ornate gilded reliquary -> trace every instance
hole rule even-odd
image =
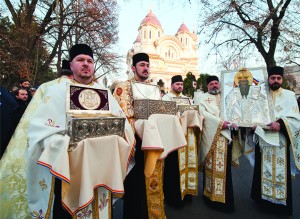
[[[67,128],[66,132],[70,137],[70,143],[69,150],[73,150],[77,145],[78,142],[87,138],[92,138],[111,135],[115,135],[124,136],[125,118],[116,116],[112,114],[111,115],[109,102],[108,97],[108,91],[91,87],[84,86],[80,85],[75,85],[69,84],[67,91]]]
[[[181,115],[184,111],[189,110],[195,110],[199,112],[199,105],[191,105],[190,99],[187,97],[174,97],[173,99],[176,103],[176,112],[179,112],[180,114]]]
[[[152,114],[166,114],[175,115],[176,113],[176,102],[174,101],[165,101],[161,100],[159,86],[155,85],[148,84],[136,82],[131,82],[132,91],[134,100],[134,115],[136,119],[148,119],[148,117]]]

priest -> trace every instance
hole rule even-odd
[[[71,82],[70,79],[74,75],[68,76],[62,73],[60,77],[51,81],[44,83],[38,88],[29,104],[18,125],[10,140],[5,153],[2,158],[0,164],[0,188],[1,186],[0,195],[0,201],[1,215],[4,218],[25,218],[28,213],[28,205],[25,203],[27,195],[26,186],[26,159],[25,154],[27,153],[28,145],[28,127],[31,120],[36,110],[42,102],[43,97],[48,87],[60,83]],[[22,203],[16,207],[14,203]]]
[[[173,97],[182,97],[189,98],[182,94],[183,88],[183,79],[181,75],[176,75],[171,78],[171,91],[163,96],[162,99],[163,100],[169,101],[173,100]]]
[[[300,127],[300,116],[295,93],[291,91],[282,88],[284,69],[279,66],[275,66],[268,69],[268,79],[269,91],[272,98],[273,106],[270,108],[273,109],[275,118],[269,125],[269,129],[264,130],[258,126],[253,128],[255,131],[254,136],[256,140],[255,149],[255,159],[253,179],[251,197],[262,207],[270,211],[275,212],[280,215],[292,215],[293,211],[292,194],[292,186],[291,182],[292,178],[300,169],[300,137],[299,133]]]
[[[134,156],[135,161],[135,165],[124,182],[125,192],[123,206],[123,219],[138,218],[142,218],[147,219],[153,215],[153,209],[155,209],[157,215],[161,218],[165,217],[162,186],[158,186],[152,189],[149,185],[153,177],[146,177],[144,173],[145,167],[145,154],[142,150],[142,138],[135,133],[136,144]],[[146,84],[150,84],[150,60],[148,54],[144,53],[138,53],[132,56],[132,70],[134,73],[134,77],[126,81],[117,84],[114,91],[114,96],[124,112],[134,131],[135,131],[135,124],[137,120],[134,113],[134,98],[133,94],[132,83],[137,82]],[[160,160],[156,166],[155,172],[158,174],[153,174],[156,182],[160,184],[162,183],[162,163]],[[149,202],[152,200],[146,197],[150,195],[150,190],[154,194],[160,194],[155,196],[154,202]],[[154,203],[160,203],[159,207]]]
[[[68,160],[74,159],[75,152],[68,153],[69,142],[70,138],[66,133],[66,99],[68,83],[82,85],[92,88],[107,90],[93,82],[94,68],[93,54],[91,48],[85,44],[75,44],[70,51],[71,68],[74,75],[74,79],[70,81],[57,83],[49,86],[45,89],[41,97],[42,101],[34,110],[34,114],[31,115],[28,130],[28,135],[25,136],[28,141],[28,149],[26,149],[26,176],[23,181],[19,181],[19,189],[26,185],[26,191],[18,202],[21,205],[25,207],[16,215],[13,210],[6,209],[4,213],[5,218],[25,218],[29,217],[52,218],[71,218],[75,215],[78,217],[89,214],[96,218],[104,212],[109,218],[111,213],[111,207],[108,195],[100,197],[97,188],[99,185],[94,187],[95,191],[86,188],[83,184],[81,193],[87,196],[80,199],[78,204],[71,196],[78,193],[71,193],[68,191],[77,191],[73,189],[78,181],[71,180],[75,173],[71,171],[72,163],[76,165],[82,156],[79,156],[75,163]],[[130,157],[129,155],[133,146],[133,134],[129,124],[127,124],[125,134],[126,141],[119,138],[119,145],[123,145],[123,153],[120,153],[121,166],[119,184],[109,187],[110,184],[103,182],[103,185],[110,189],[119,193],[123,193],[122,183],[128,171],[127,164]],[[109,108],[111,112],[119,116],[125,116],[109,91],[107,91],[108,95]],[[103,146],[103,139],[96,138],[88,141],[96,141],[97,149]],[[10,202],[16,204],[13,194],[7,196],[8,191],[3,196]],[[80,178],[91,180],[93,175],[88,175],[89,177]],[[83,174],[91,168],[85,169],[82,167],[84,171],[78,173]],[[101,153],[94,153],[101,160]],[[77,145],[80,150],[85,146]],[[13,178],[9,178],[10,182],[15,182]],[[95,201],[100,205],[91,205]]]
[[[236,124],[225,121],[220,118],[220,84],[217,76],[207,76],[206,83],[208,88],[208,92],[200,96],[199,105],[201,114],[204,118],[202,133],[200,143],[200,161],[203,168],[203,188],[204,192],[203,196],[206,204],[218,210],[228,212],[232,212],[234,208],[233,188],[232,181],[231,166],[233,146],[232,142],[231,129],[237,130],[238,128]]]

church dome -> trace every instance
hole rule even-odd
[[[177,34],[182,33],[186,33],[184,32],[190,33],[188,28],[187,27],[184,23],[182,23],[177,32]]]
[[[149,24],[157,27],[161,27],[161,25],[159,21],[155,15],[153,14],[151,10],[150,11],[142,21],[140,25],[140,26],[147,25]]]
[[[135,41],[133,42],[136,43],[140,43],[141,41],[141,40],[139,33]]]

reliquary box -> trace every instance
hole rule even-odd
[[[191,105],[190,98],[186,97],[175,97],[171,98],[176,102],[176,105]]]
[[[160,86],[143,83],[135,82],[131,82],[132,91],[134,100],[134,117],[137,119],[148,119],[148,117],[152,114],[166,114],[175,115],[176,113],[176,102],[174,101],[163,101],[162,102],[159,87]]]
[[[123,117],[119,117],[111,114],[107,90],[94,88],[81,85],[73,85],[69,84],[67,90],[67,124],[66,132],[70,137],[70,146],[69,151],[75,148],[78,142],[87,138],[102,137],[100,136],[115,135],[124,136],[124,132],[125,124],[126,119]]]
[[[173,97],[173,99],[176,103],[176,112],[179,112],[180,114],[181,115],[184,111],[189,110],[195,110],[199,112],[199,105],[191,105],[191,103],[190,98],[186,97]]]
[[[181,116],[181,113],[182,115],[184,111],[191,110],[197,110],[195,111],[199,112],[199,105],[177,105],[177,112],[179,112]]]
[[[150,100],[147,99],[143,100],[135,100],[134,103],[134,112],[135,118],[140,119],[148,119],[148,117],[152,114],[165,114],[176,115],[176,102],[174,101],[151,100]]]

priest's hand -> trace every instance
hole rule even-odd
[[[238,131],[239,128],[237,124],[233,123],[232,123],[230,127],[231,130]]]
[[[273,122],[272,122],[269,124],[267,125],[270,126],[270,130],[274,131],[275,132],[281,131],[280,130],[280,123],[279,123],[275,121]]]
[[[231,123],[227,121],[224,121],[222,126],[222,130],[226,129],[230,129]]]

